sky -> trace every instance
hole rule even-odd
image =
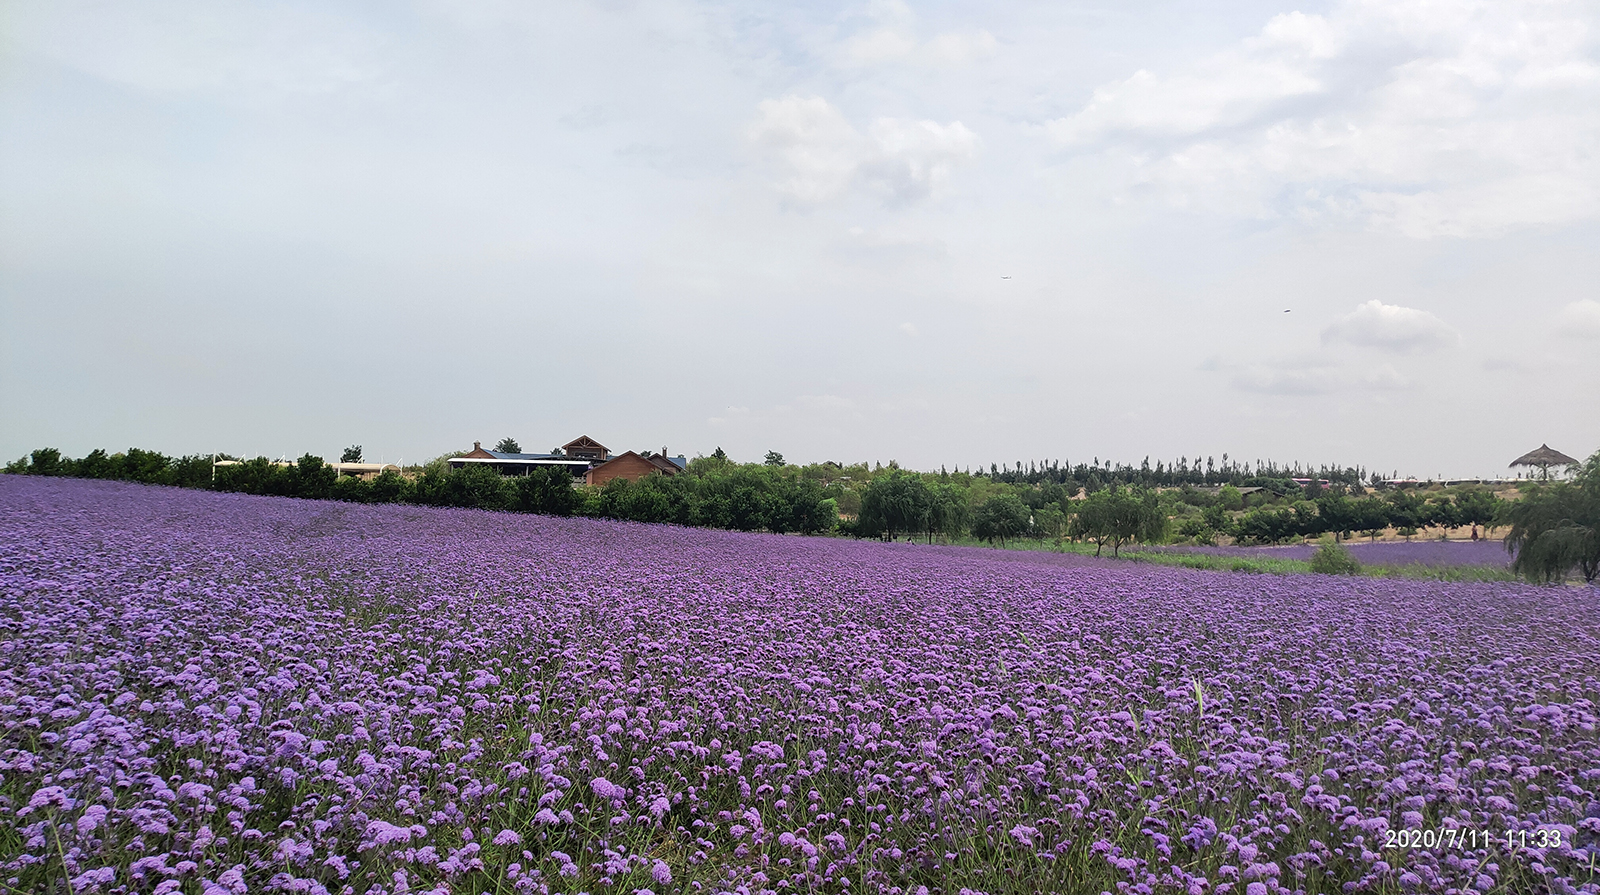
[[[413,462],[509,436],[539,452],[586,433],[612,448],[811,462],[870,460],[923,469],[1043,460],[1218,458],[1351,465],[1421,477],[1503,476],[1510,460],[1542,443],[1582,458],[1600,447],[1600,3],[1359,0],[1355,2],[751,3],[729,2],[98,3],[0,2],[0,459],[43,447],[329,458],[358,443],[369,460]]]

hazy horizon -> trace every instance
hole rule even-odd
[[[95,448],[329,457],[360,443],[369,459],[417,461],[509,435],[538,452],[586,433],[611,447],[756,460],[775,449],[792,462],[884,462],[922,470],[1048,460],[1169,461],[1180,456],[1347,465],[1426,478],[1515,477],[1508,462],[1542,443],[1583,460],[1600,446],[1600,9],[1588,3],[1421,2],[809,5],[665,2],[563,4],[8,4],[0,58],[0,459],[49,445],[75,457]]]

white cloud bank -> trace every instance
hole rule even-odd
[[[1145,70],[1097,89],[1079,113],[1048,123],[1058,144],[1081,154],[1102,150],[1128,189],[1147,188],[1175,204],[1261,219],[1344,220],[1417,238],[1490,236],[1523,227],[1560,224],[1600,217],[1600,66],[1594,57],[1595,8],[1591,3],[1467,0],[1349,0],[1324,16],[1290,13],[1273,18],[1258,35],[1187,70],[1164,75]]]
[[[1405,353],[1421,352],[1459,344],[1460,334],[1431,312],[1401,306],[1385,304],[1371,299],[1323,330],[1323,343],[1338,342]]]
[[[747,132],[750,139],[773,158],[781,172],[775,186],[790,197],[806,203],[822,202],[860,186],[891,204],[906,204],[930,197],[947,181],[954,168],[976,156],[980,143],[976,134],[958,121],[942,125],[934,121],[878,118],[864,135],[849,123],[841,113],[823,98],[792,95],[759,103],[758,116]]]

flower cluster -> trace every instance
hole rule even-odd
[[[1313,576],[1242,576],[1066,557],[774,536],[402,506],[369,507],[87,481],[0,476],[0,843],[0,885],[26,892],[284,893],[1053,892],[1205,893],[1598,891],[1600,617],[1589,589]],[[1471,829],[1495,833],[1448,848],[1390,847],[1390,830]]]

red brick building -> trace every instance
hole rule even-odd
[[[664,448],[662,453],[645,456],[629,451],[592,468],[585,474],[585,483],[589,485],[602,485],[613,479],[620,478],[636,481],[652,474],[676,475],[686,470],[687,462],[685,457],[666,458]]]

